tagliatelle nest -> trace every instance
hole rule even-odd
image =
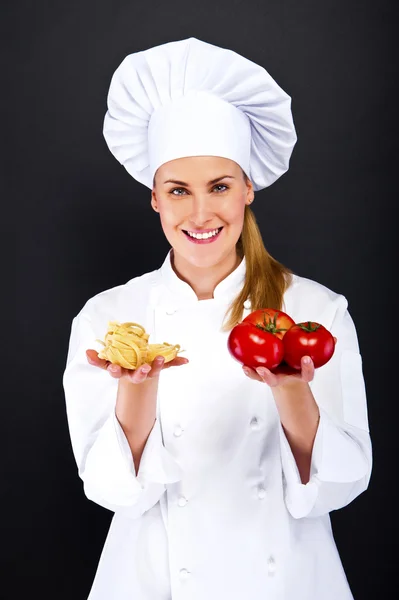
[[[151,364],[156,356],[161,355],[165,358],[165,363],[173,360],[181,350],[179,344],[172,345],[166,342],[162,344],[148,344],[149,334],[147,334],[144,327],[137,323],[131,322],[120,323],[116,321],[110,321],[108,324],[108,330],[105,336],[105,342],[98,339],[96,340],[105,347],[98,354],[98,356],[122,367],[134,370],[140,367],[144,363]]]

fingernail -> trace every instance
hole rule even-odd
[[[142,367],[142,369],[141,369],[143,373],[148,373],[151,369],[150,367],[146,366],[147,367]]]
[[[243,371],[248,375],[250,372],[248,368],[247,367],[243,367]]]
[[[259,375],[264,376],[266,372],[266,370],[262,367],[258,367],[256,370]]]
[[[306,357],[303,357],[303,360],[304,364],[310,364],[310,358],[308,356],[304,356]]]
[[[115,372],[117,371],[117,367],[114,365],[109,365],[108,368],[111,372]]]

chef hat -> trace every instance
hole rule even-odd
[[[152,190],[154,173],[163,163],[179,158],[191,156],[216,156],[228,158],[239,164],[251,181],[255,191],[270,185],[288,169],[290,156],[297,139],[291,111],[291,98],[277,84],[264,68],[233,51],[216,46],[191,37],[180,41],[174,41],[128,55],[117,68],[112,78],[107,99],[108,109],[105,115],[103,133],[110,151],[134,178]]]

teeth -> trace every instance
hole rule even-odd
[[[212,231],[207,233],[199,234],[188,232],[187,232],[189,236],[193,237],[197,239],[207,239],[214,236],[218,233],[220,229],[216,229]]]

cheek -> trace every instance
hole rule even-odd
[[[244,216],[245,204],[241,202],[236,201],[234,202],[227,203],[220,215],[226,222],[228,224],[233,226],[236,225],[241,227],[243,222]]]
[[[168,228],[172,227],[178,222],[179,218],[178,211],[174,210],[167,206],[160,206],[159,209],[160,220],[163,227]]]
[[[243,223],[245,208],[245,199],[230,197],[225,198],[222,203],[219,198],[215,204],[209,207],[209,212],[220,218],[224,222],[228,225],[241,228]],[[158,205],[161,224],[164,230],[169,230],[186,221],[191,214],[189,204],[181,202],[180,204],[169,205],[166,201],[165,203],[159,202]]]

